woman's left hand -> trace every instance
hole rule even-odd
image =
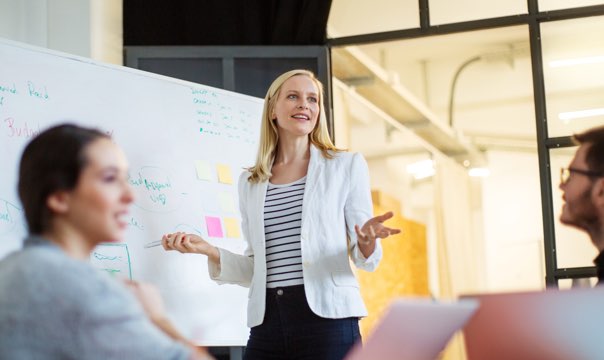
[[[400,233],[402,230],[388,227],[382,224],[387,220],[393,217],[393,212],[388,212],[381,215],[379,215],[370,219],[361,227],[355,224],[355,228],[359,248],[366,258],[372,254],[375,248],[377,238],[384,239],[392,235]]]

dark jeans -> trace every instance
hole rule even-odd
[[[307,303],[303,285],[271,289],[267,289],[266,308],[263,324],[251,328],[250,335],[244,355],[244,360],[301,359],[324,360],[342,360],[355,342],[361,339],[358,323],[358,318],[330,319],[323,318],[314,314]]]

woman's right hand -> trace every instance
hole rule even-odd
[[[158,321],[166,317],[163,301],[158,289],[153,285],[147,283],[128,280],[124,280],[124,283],[129,290],[133,293],[143,308],[148,317],[153,321]]]
[[[175,250],[184,253],[195,253],[209,255],[216,248],[210,244],[198,235],[192,234],[187,234],[183,232],[175,232],[177,233],[165,234],[162,238],[162,245],[166,251]]]
[[[153,285],[129,280],[123,281],[128,289],[132,292],[142,306],[146,314],[153,323],[168,336],[175,340],[186,344],[193,350],[190,359],[201,360],[213,360],[214,358],[204,348],[200,348],[188,339],[183,336],[173,325],[166,315],[163,301],[159,292],[158,288]]]

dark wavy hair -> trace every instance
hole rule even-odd
[[[589,144],[590,146],[587,151],[586,156],[586,161],[590,170],[604,175],[604,125],[599,127],[593,128],[582,133],[573,135],[574,142],[581,145],[584,144]]]
[[[24,209],[25,216],[30,234],[40,234],[48,229],[53,215],[47,205],[47,198],[56,191],[75,189],[81,172],[87,163],[85,149],[93,142],[101,138],[110,138],[106,134],[96,129],[86,128],[71,124],[62,124],[45,130],[35,137],[26,147],[21,157],[19,170],[18,193]]]

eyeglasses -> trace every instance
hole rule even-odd
[[[560,180],[561,184],[566,184],[569,180],[572,172],[573,173],[577,173],[585,176],[592,177],[603,177],[604,173],[589,170],[585,170],[572,168],[568,167],[570,168],[561,168],[560,176]]]

